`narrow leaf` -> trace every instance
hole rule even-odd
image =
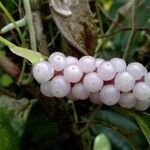
[[[10,45],[12,46],[9,46],[9,49],[15,54],[28,60],[33,64],[35,64],[40,61],[44,59],[42,55],[38,52],[33,51],[26,48],[19,47],[14,45]]]

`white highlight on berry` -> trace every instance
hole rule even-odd
[[[72,56],[68,56],[68,58],[67,56],[65,62],[66,60],[66,66],[73,65],[74,64],[78,64],[79,62],[77,58]]]
[[[115,67],[116,72],[120,72],[118,73],[125,71],[126,69],[126,63],[123,59],[119,58],[114,58],[110,60],[114,65]]]
[[[47,82],[41,84],[40,86],[40,90],[42,94],[48,97],[53,97],[53,95],[51,93],[51,81],[47,81]]]
[[[88,56],[84,56],[79,59],[79,64],[83,72],[87,73],[92,72],[95,70],[96,66],[96,61],[94,57]]]
[[[54,75],[54,69],[50,64],[49,62],[45,61],[41,61],[39,62],[33,66],[33,70],[32,71],[33,75],[37,82],[41,83],[46,82],[51,79]]]
[[[149,72],[145,75],[144,80],[148,85],[150,85],[150,72]]]
[[[100,78],[99,77],[97,73],[93,72],[86,74],[83,80],[83,84],[86,89],[90,92],[97,92],[102,88],[103,84],[103,80]]]
[[[133,93],[131,92],[127,93],[122,93],[119,101],[119,104],[121,107],[129,109],[134,107],[137,101],[137,100]]]
[[[82,100],[84,100],[88,98],[90,93],[86,90],[82,83],[76,83],[72,88],[72,93],[75,98]]]
[[[105,61],[104,59],[100,58],[96,58],[96,68],[98,68],[101,63]]]
[[[142,78],[147,72],[146,68],[141,64],[137,62],[133,62],[135,63],[131,63],[127,66],[127,70],[126,68],[127,72],[128,72],[133,76],[135,80],[138,80]]]
[[[83,75],[83,72],[79,65],[70,65],[66,67],[65,68],[63,72],[64,76],[64,77],[66,80],[72,83],[74,83],[79,82]]]
[[[53,66],[55,71],[62,71],[64,69],[65,65],[65,59],[66,57],[61,54],[60,55],[58,51],[57,53],[53,54],[53,56],[50,56],[48,60],[52,66]]]
[[[150,101],[150,86],[144,82],[140,82],[136,84],[133,90],[133,92],[135,96],[138,100],[145,101]]]
[[[124,72],[117,74],[117,76],[115,78],[114,83],[117,89],[123,92],[128,92],[132,90],[135,84],[135,81],[133,77],[130,73],[126,72]]]
[[[119,90],[117,90],[115,86],[112,84],[108,85],[106,85],[101,89],[100,94],[100,99],[104,104],[109,105],[113,105],[117,104],[119,100],[121,95]]]
[[[137,101],[136,106],[135,104],[135,109],[140,110],[138,111],[143,111],[149,108],[150,104],[150,102],[148,101]]]
[[[66,81],[62,75],[57,75],[59,76],[55,76],[51,81],[51,94],[55,96],[56,97],[62,98],[63,97],[67,96],[67,95],[69,92],[71,88],[71,84],[67,81]]]
[[[102,103],[100,99],[99,92],[95,93],[90,93],[89,99],[92,103],[102,105]]]
[[[99,77],[103,79],[105,81],[106,81],[110,80],[114,78],[116,74],[115,66],[109,61],[105,61],[101,63],[98,68],[98,73]]]

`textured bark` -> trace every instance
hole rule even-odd
[[[59,14],[51,7],[50,7],[53,18],[58,28],[68,42],[82,53],[85,55],[90,54],[88,55],[93,55],[94,53],[95,48],[96,44],[96,40],[97,28],[94,22],[94,18],[89,6],[89,4],[87,0],[80,0],[78,4],[75,6],[71,8],[70,8],[72,12],[72,15],[68,16],[63,16]]]

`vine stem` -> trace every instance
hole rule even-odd
[[[15,28],[14,23],[11,23],[3,27],[0,31],[1,34],[7,33],[9,31]],[[26,25],[25,17],[23,17],[23,18],[17,21],[15,21],[15,22],[18,27],[22,27]]]
[[[21,40],[22,45],[25,45],[25,42],[24,37],[20,29],[11,15],[2,3],[0,1],[0,7],[8,18],[14,25],[14,26],[18,33]]]
[[[13,44],[1,36],[0,37],[0,42],[9,47],[10,46],[14,46],[14,44]]]
[[[37,51],[37,50],[36,35],[33,23],[32,13],[31,10],[30,1],[28,0],[23,0],[24,7],[26,15],[26,20],[28,27],[30,39],[30,45],[32,50]]]
[[[132,27],[130,35],[126,46],[125,51],[124,49],[123,59],[126,60],[128,56],[129,50],[131,46],[132,41],[134,37],[136,28],[136,0],[133,0],[132,9]]]
[[[94,119],[96,114],[99,110],[101,106],[97,106],[91,115],[89,119],[85,125],[84,127],[79,130],[76,130],[76,134],[79,135],[81,134],[89,128],[91,124]]]

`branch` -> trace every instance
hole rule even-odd
[[[135,34],[136,24],[136,0],[133,0],[132,9],[132,29],[127,43],[126,47],[124,51],[123,59],[126,60],[128,56],[129,50],[131,46],[131,44]]]

